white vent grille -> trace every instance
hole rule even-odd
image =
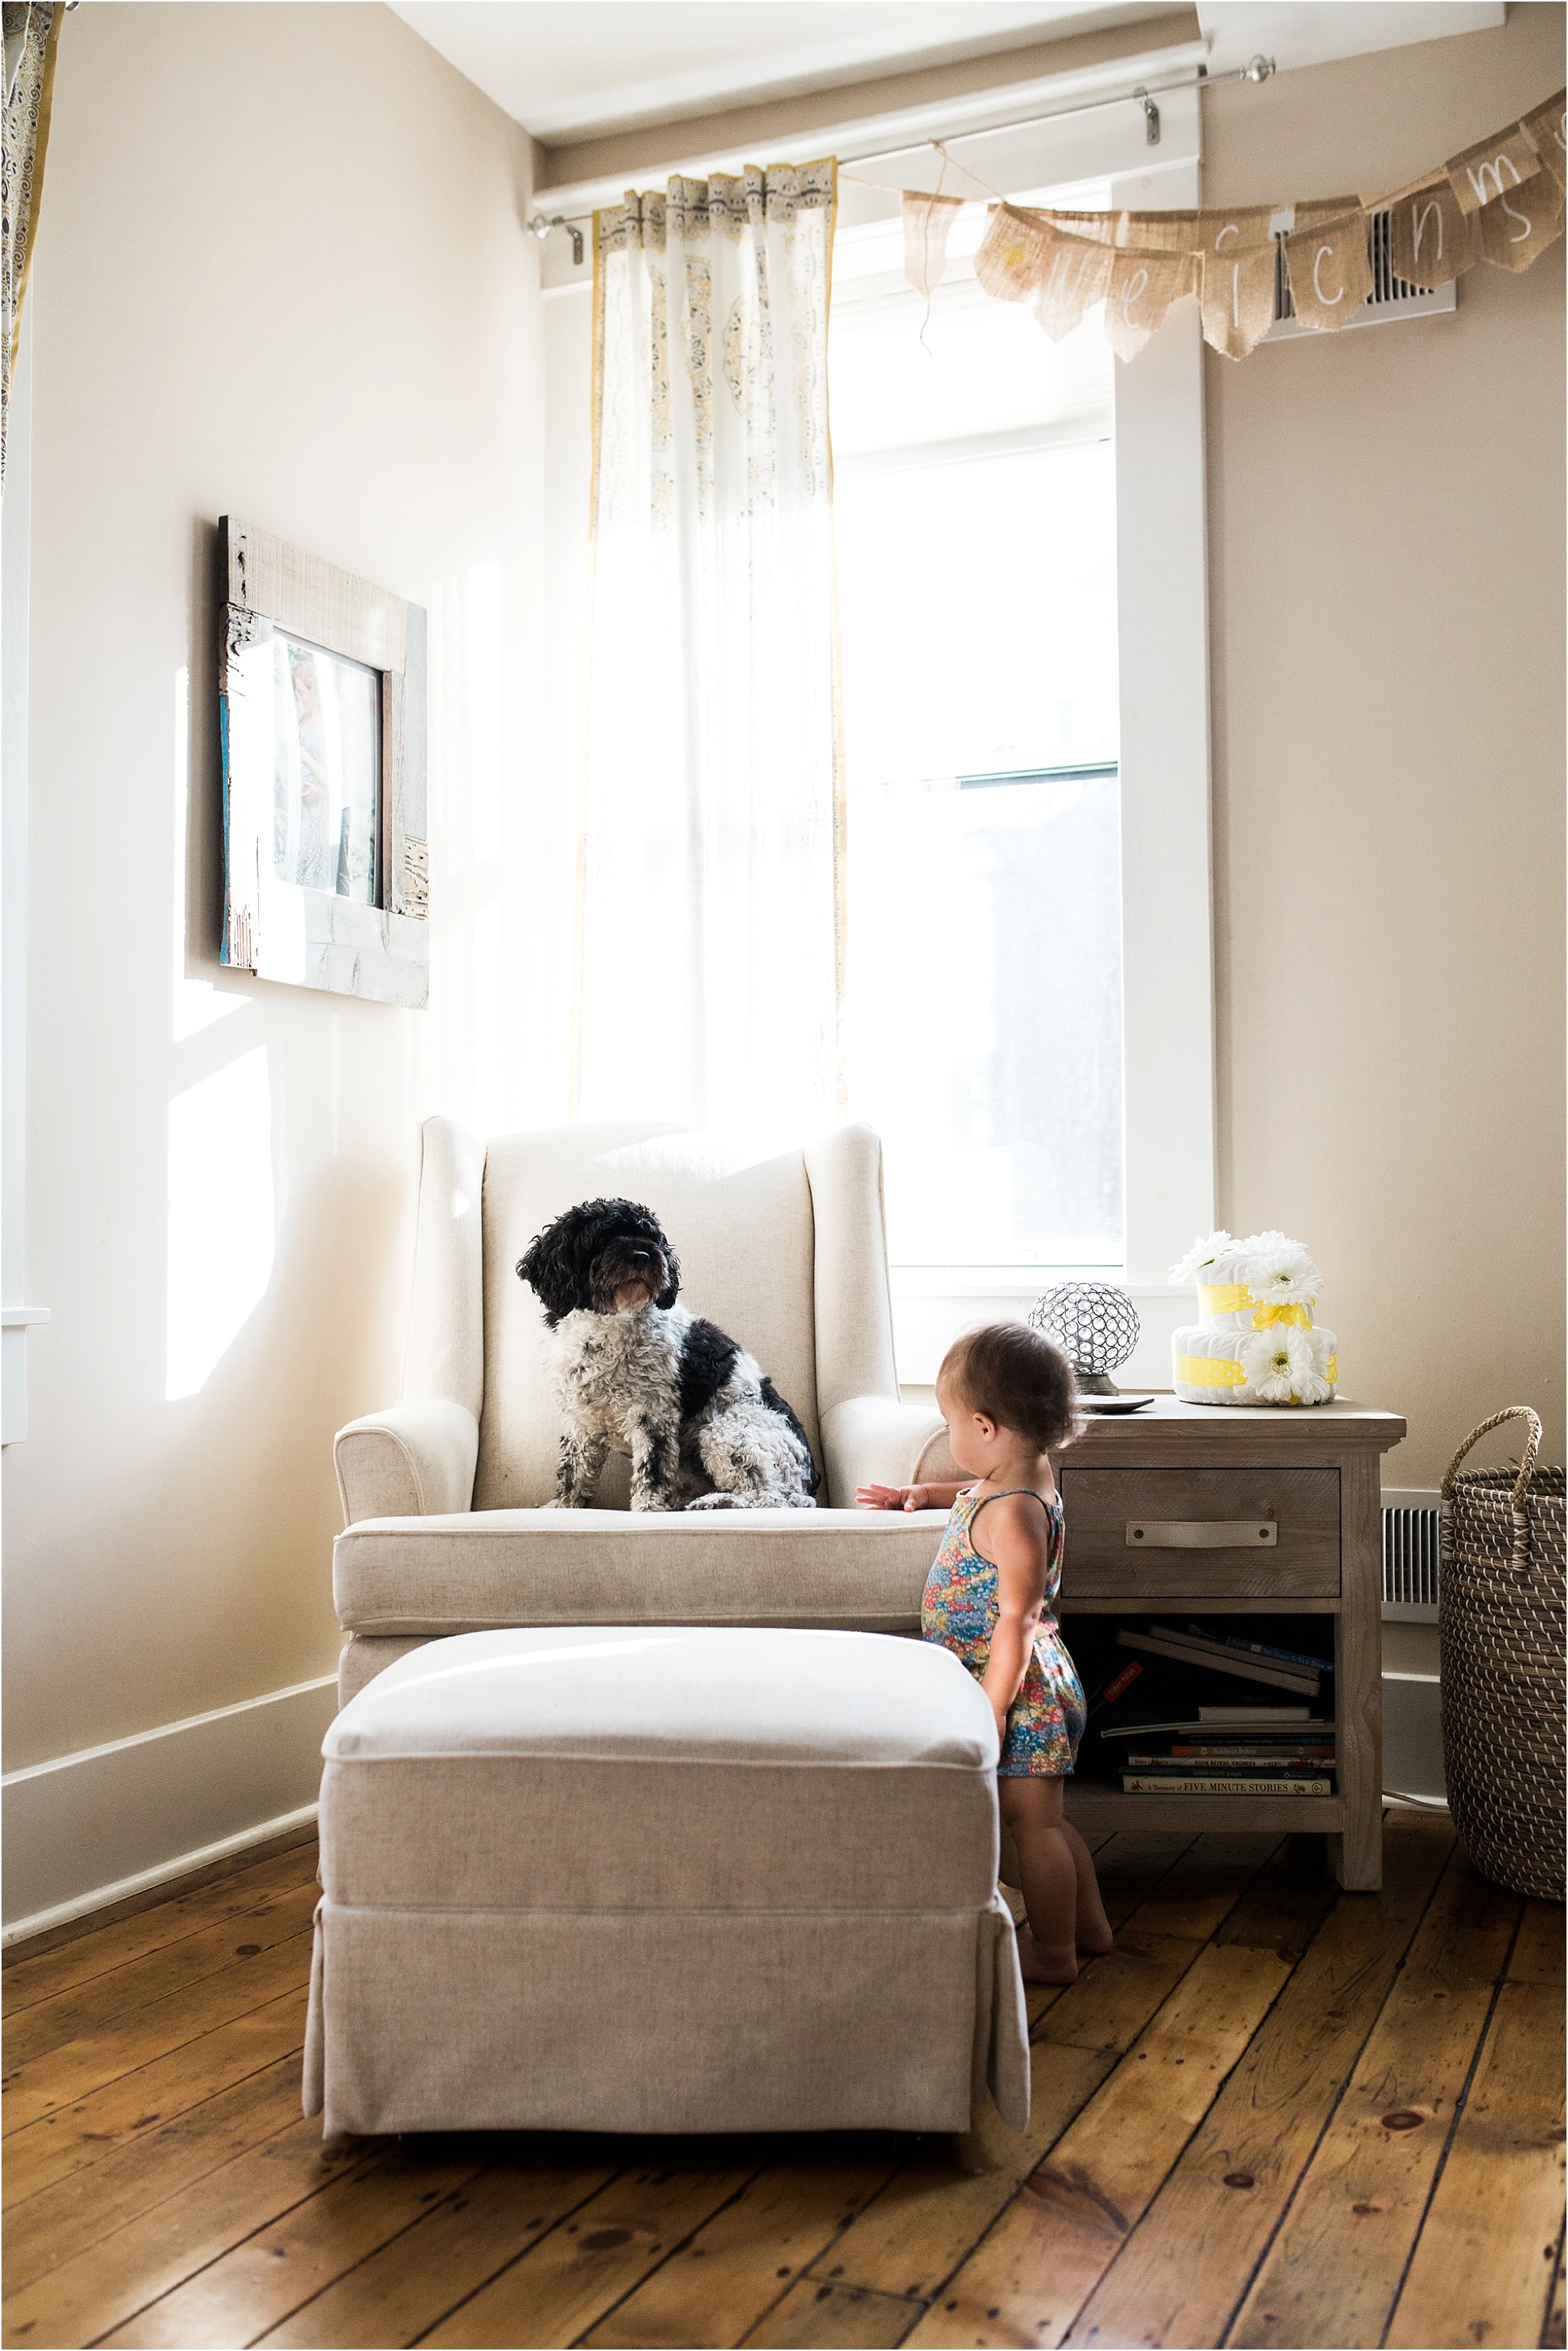
[[[1437,1497],[1385,1496],[1382,1514],[1382,1581],[1384,1617],[1398,1621],[1436,1621],[1439,1589]]]
[[[1389,214],[1385,211],[1368,215],[1368,248],[1373,277],[1373,292],[1345,323],[1349,328],[1395,319],[1450,313],[1457,309],[1457,280],[1428,290],[1415,287],[1396,274],[1392,263]],[[1275,247],[1275,321],[1263,340],[1280,340],[1322,331],[1303,326],[1295,314],[1289,286],[1281,235]]]

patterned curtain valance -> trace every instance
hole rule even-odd
[[[747,167],[737,176],[717,175],[706,180],[674,177],[664,191],[629,192],[623,204],[595,214],[596,246],[600,256],[638,248],[664,251],[670,237],[692,238],[716,232],[735,239],[746,230],[792,224],[801,210],[832,212],[835,203],[835,167],[831,159],[800,166]]]
[[[27,5],[27,0],[5,0],[3,14],[5,89],[0,222],[0,478],[3,474],[11,380],[25,297],[47,145],[56,50],[64,10],[59,5]]]

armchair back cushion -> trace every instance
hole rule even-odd
[[[762,1158],[732,1138],[644,1125],[615,1124],[548,1130],[492,1139],[486,1147],[483,1186],[483,1404],[474,1506],[480,1510],[538,1507],[554,1496],[559,1417],[545,1375],[543,1310],[514,1269],[534,1235],[570,1206],[594,1196],[624,1196],[645,1203],[664,1225],[682,1265],[682,1301],[693,1312],[708,1316],[752,1353],[801,1419],[821,1464],[820,1411],[835,1398],[819,1395],[816,1218],[807,1155],[799,1150]],[[880,1169],[877,1165],[875,1262],[865,1269],[870,1295],[887,1322],[885,1264],[880,1256]],[[601,1503],[624,1500],[624,1465],[612,1462],[601,1489]],[[878,1387],[892,1387],[891,1328],[885,1344],[871,1351],[885,1366]],[[873,1147],[875,1139],[848,1129],[845,1141]]]

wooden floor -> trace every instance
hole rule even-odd
[[[460,2137],[328,2145],[298,2109],[315,1852],[306,1844],[16,1960],[5,1970],[5,2342],[16,2345],[918,2346],[1036,2345],[1531,2346],[1563,2343],[1563,1911],[1493,1889],[1464,1866],[1443,1819],[1392,1813],[1384,1895],[1335,1895],[1315,1840],[1120,1834],[1097,1856],[1120,1945],[1064,1992],[1033,1994],[1034,2116],[1021,2138],[993,2121],[974,2138],[665,2141]]]

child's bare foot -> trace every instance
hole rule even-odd
[[[1027,1921],[1018,1928],[1018,1949],[1021,1974],[1026,1982],[1046,1985],[1067,1986],[1076,1981],[1079,1971],[1077,1958],[1071,1945],[1047,1947],[1038,1944]]]

